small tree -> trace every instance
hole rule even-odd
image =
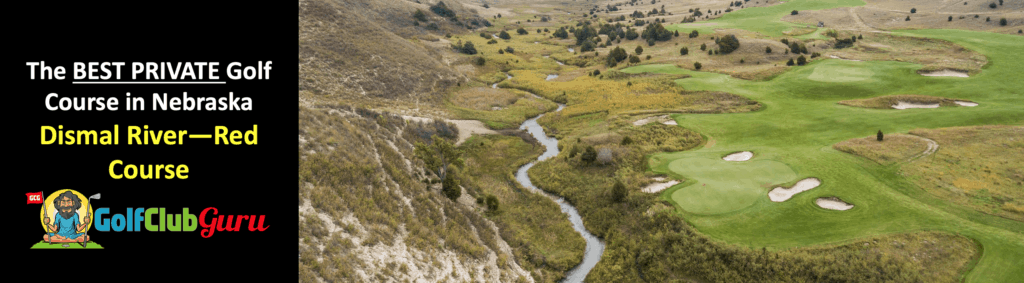
[[[994,3],[990,3],[989,7],[993,9],[997,8],[997,7],[996,3],[992,2]]]
[[[690,34],[689,32],[689,38],[695,38],[699,36],[699,34],[697,30],[693,30],[693,32],[692,30]]]
[[[702,43],[700,47],[700,50],[703,51],[707,50],[707,48],[706,44]]]
[[[628,145],[633,143],[632,139],[628,136],[625,136],[620,143],[622,145]]]
[[[908,15],[905,19],[905,21],[910,21],[910,17]]]
[[[626,187],[621,181],[622,180],[616,180],[616,182],[613,186],[611,192],[611,196],[614,201],[620,202],[625,199],[628,194],[628,191]]]
[[[1000,26],[1006,26],[1007,24],[1007,19],[1005,18],[1001,18],[1000,21]]]
[[[863,39],[863,36],[862,35],[858,35],[858,39]]]
[[[798,15],[798,11],[797,10],[793,10],[791,13],[791,15]]]
[[[688,48],[686,47],[682,47],[680,50],[680,54],[683,55],[687,55],[688,53]]]
[[[694,63],[694,67],[696,70],[700,70],[702,66],[701,63],[697,62]]]
[[[990,22],[991,18],[990,20],[990,17],[987,17],[986,20],[986,22]]]
[[[633,64],[640,63],[641,61],[641,60],[638,56],[634,55],[630,55],[629,58],[629,63]]]
[[[642,54],[643,50],[642,46],[640,46],[638,45],[635,49],[635,53],[638,55]]]
[[[787,61],[786,65],[789,66],[793,66],[795,64],[793,59],[791,58]]]
[[[916,8],[912,8],[910,11],[910,13],[916,13]]]
[[[948,17],[948,21],[950,21],[951,22],[953,18],[954,17],[950,16]]]
[[[521,27],[517,29],[517,33],[520,35],[524,35],[528,34],[528,31]]]
[[[481,66],[485,65],[486,60],[482,57],[477,57],[474,63],[479,66]]]
[[[882,131],[880,129],[877,133],[876,139],[880,142],[883,141],[884,136],[883,135]]]
[[[806,64],[807,62],[807,58],[802,55],[797,58],[797,64],[801,66]]]
[[[511,38],[510,34],[505,31],[501,31],[499,34],[499,38],[507,40],[511,39]]]
[[[770,47],[771,46],[767,47],[766,48],[765,52],[769,54],[773,51],[772,50]]]
[[[414,151],[415,156],[423,161],[426,168],[439,177],[442,181],[442,189],[449,198],[454,200],[461,195],[461,189],[458,188],[459,182],[454,176],[449,176],[449,172],[456,167],[463,166],[462,152],[456,149],[452,143],[445,139],[436,135],[431,135],[431,144],[416,143]]]

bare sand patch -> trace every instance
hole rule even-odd
[[[793,187],[789,188],[777,187],[770,191],[768,195],[771,201],[776,202],[783,202],[789,199],[793,196],[799,193],[815,188],[821,184],[820,180],[816,178],[807,178],[797,182]]]
[[[658,182],[652,183],[644,187],[642,191],[646,193],[657,193],[675,185],[681,183],[676,180],[666,182]]]
[[[979,104],[974,102],[958,101],[953,102],[960,106],[970,107],[974,107],[979,105]]]
[[[559,75],[555,74],[548,74],[546,78],[544,79],[547,80],[551,80],[559,77]]]
[[[847,203],[836,197],[824,197],[816,199],[815,201],[818,206],[826,209],[843,211],[848,210],[854,207],[854,205]]]
[[[645,125],[649,123],[658,122],[662,123],[666,125],[677,125],[675,120],[670,119],[668,115],[662,115],[660,116],[653,116],[637,120],[633,122],[633,126],[641,126]]]
[[[471,136],[474,134],[484,135],[491,134],[497,134],[499,133],[486,127],[481,121],[475,120],[444,120],[448,122],[455,124],[459,131],[456,145],[460,145]],[[421,117],[407,116],[402,116],[405,120],[409,121],[429,123],[433,121],[433,119]]]
[[[919,71],[918,73],[924,76],[941,77],[941,76],[956,77],[969,77],[967,72],[956,70],[946,69],[941,70],[931,71]]]
[[[728,161],[745,161],[749,160],[753,157],[753,153],[749,151],[743,151],[741,152],[736,152],[728,155],[722,158],[723,160]]]
[[[912,103],[900,101],[895,105],[890,106],[895,109],[899,109],[901,110],[915,108],[937,108],[941,105],[939,103],[931,104]]]

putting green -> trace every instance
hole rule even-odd
[[[768,160],[756,160],[741,162],[735,162],[698,157],[677,159],[669,164],[669,170],[692,179],[697,182],[686,187],[679,189],[672,193],[671,198],[682,208],[692,213],[703,214],[719,214],[738,210],[749,206],[759,199],[766,198],[766,194],[771,185],[783,183],[796,179],[797,175],[790,167],[780,162]]]
[[[874,72],[867,68],[857,62],[838,60],[827,60],[815,65],[812,72],[807,78],[811,80],[825,82],[851,82],[867,80],[873,76]]]

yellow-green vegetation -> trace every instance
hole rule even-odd
[[[468,87],[455,92],[451,97],[449,107],[452,113],[460,119],[480,120],[492,129],[510,129],[516,127],[528,118],[556,109],[558,105],[548,100],[536,98],[523,91],[511,89],[498,89],[486,87]]]
[[[518,167],[531,161],[543,152],[544,147],[535,142],[529,142],[517,136],[491,135],[487,136],[475,136],[467,140],[460,148],[464,153],[466,166],[463,172],[463,184],[469,194],[481,198],[492,195],[497,197],[501,207],[496,211],[488,211],[487,215],[498,225],[502,236],[511,247],[518,263],[525,269],[533,272],[534,278],[542,282],[555,282],[562,278],[565,272],[581,262],[585,246],[584,240],[571,226],[557,204],[546,196],[531,192],[519,186],[514,180],[513,174]]]
[[[510,72],[515,78],[498,83],[502,87],[515,88],[529,91],[550,99],[556,99],[563,94],[567,95],[569,107],[562,111],[561,116],[574,116],[600,112],[612,114],[617,113],[646,113],[669,112],[702,113],[727,113],[753,111],[759,109],[761,104],[743,97],[722,92],[698,92],[686,91],[678,87],[673,81],[676,77],[668,76],[653,76],[613,80],[590,76],[581,76],[571,81],[559,82],[546,80],[546,73],[530,70],[514,70]]]
[[[883,141],[879,142],[875,136],[851,139],[836,144],[832,147],[837,150],[861,156],[883,165],[888,165],[900,162],[910,161],[909,159],[924,152],[928,147],[927,142],[920,138],[915,136],[902,134],[885,134]]]
[[[880,109],[893,109],[892,106],[901,102],[917,104],[938,104],[944,107],[957,107],[956,101],[968,102],[972,101],[961,99],[954,99],[941,97],[922,95],[888,95],[886,96],[882,96],[864,99],[848,100],[839,101],[838,103],[844,105],[858,107]]]
[[[933,155],[902,167],[902,172],[916,184],[936,197],[986,213],[992,214],[1024,222],[1024,126],[979,126],[912,130],[911,134],[918,135],[935,140],[940,146],[939,150]]]
[[[947,69],[962,70],[973,76],[979,73],[982,67],[988,63],[988,59],[982,54],[946,40],[931,38],[902,36],[879,33],[856,33],[863,36],[851,48],[838,49],[828,53],[841,58],[866,61],[891,61],[910,62],[924,65],[920,71],[930,71]],[[841,32],[842,36],[847,38],[856,34],[847,32]]]

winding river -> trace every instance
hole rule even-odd
[[[536,193],[543,194],[558,203],[563,213],[567,214],[573,228],[583,236],[586,242],[586,248],[582,262],[577,266],[567,272],[566,276],[562,282],[583,282],[586,276],[601,258],[605,245],[600,239],[588,231],[584,227],[582,219],[576,208],[563,198],[544,191],[533,185],[527,173],[537,162],[556,156],[558,152],[558,140],[552,137],[548,137],[537,121],[541,117],[546,114],[542,114],[527,120],[518,129],[526,130],[546,148],[545,152],[539,156],[537,160],[520,167],[516,173],[516,180],[524,187]],[[566,105],[558,103],[558,107],[554,112],[561,111]]]

